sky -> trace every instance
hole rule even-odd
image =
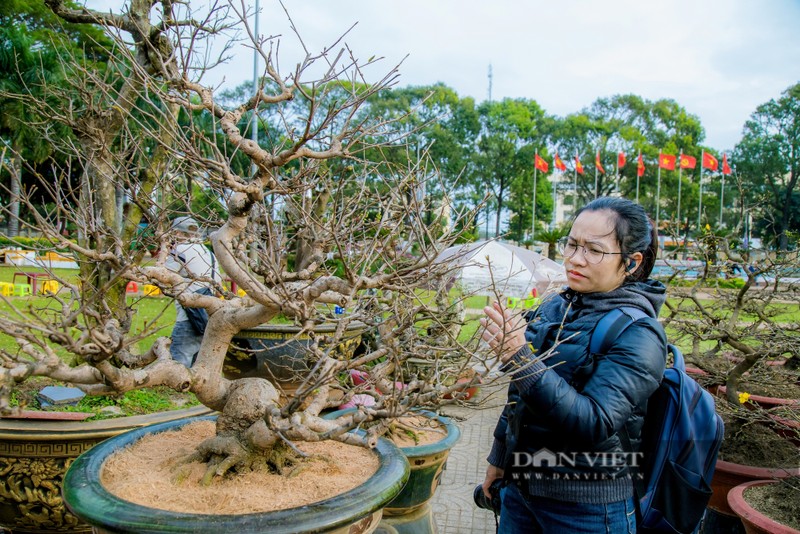
[[[297,38],[288,26],[285,6],[309,52],[319,52],[349,30],[343,40],[362,61],[372,56],[384,57],[372,80],[402,61],[398,86],[427,85],[442,82],[464,97],[469,96],[480,102],[488,99],[519,98],[534,99],[549,114],[563,116],[583,110],[597,99],[618,94],[636,94],[650,101],[671,98],[700,120],[707,134],[704,144],[718,150],[731,150],[739,140],[744,123],[760,104],[779,97],[783,91],[800,80],[800,0],[558,0],[481,0],[284,0],[284,8],[277,0],[260,0],[259,34],[281,36],[279,60],[285,69],[303,59]],[[252,51],[242,46],[233,50],[231,62],[217,70],[204,81],[230,88],[252,79]],[[118,4],[118,0],[90,0],[91,5]],[[252,7],[257,0],[234,0]],[[492,72],[490,93],[489,66]]]

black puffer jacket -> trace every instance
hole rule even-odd
[[[520,350],[506,367],[514,376],[508,390],[508,402],[494,432],[495,442],[488,460],[491,464],[505,469],[507,479],[516,481],[529,494],[574,502],[607,503],[627,499],[633,492],[627,464],[639,459],[625,453],[618,433],[624,425],[634,449],[638,446],[647,400],[656,389],[663,375],[666,358],[666,337],[656,318],[665,298],[665,288],[661,283],[649,281],[625,285],[608,293],[580,294],[568,290],[542,304],[533,316],[525,335],[531,345]],[[616,340],[605,354],[589,355],[590,338],[596,323],[610,310],[622,306],[638,307],[650,316],[632,323]],[[553,352],[543,361],[537,361],[530,348],[540,355],[555,346]]]

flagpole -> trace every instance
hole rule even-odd
[[[639,159],[637,159],[637,171],[636,176],[637,174],[636,183],[636,202],[639,203],[639,197],[640,179],[640,175],[638,165],[638,163],[641,159],[641,149],[639,152]]]
[[[253,59],[253,88],[254,94],[259,94],[259,73],[258,68],[259,62],[258,55],[258,50],[254,48]],[[258,143],[258,106],[253,108],[252,121],[251,138],[254,143]],[[259,0],[255,0],[254,24],[255,38],[259,39],[259,17],[260,13]],[[257,167],[254,161],[251,165],[251,172],[254,177],[257,172]],[[272,209],[274,209],[274,195]]]
[[[679,177],[678,188],[677,209],[677,213],[678,231],[680,235],[681,229],[681,217],[680,213],[681,209],[681,196],[682,174],[682,167],[683,169],[682,160],[682,149],[679,156]]]
[[[659,152],[658,168],[657,175],[657,186],[656,203],[656,207],[655,226],[657,230],[659,226],[660,210],[660,195],[661,173],[661,152]]]
[[[701,218],[702,210],[703,173],[704,163],[704,150],[701,153],[701,167],[699,183],[698,209],[698,234],[701,234],[702,222]]]
[[[532,226],[531,241],[533,242],[535,238],[536,209],[536,200],[538,172],[538,167],[536,163],[538,159],[538,152],[536,152],[534,170],[533,192],[532,196],[533,200],[532,213]]]
[[[595,172],[594,193],[595,200],[598,196],[598,169],[597,162],[599,159],[599,151],[596,152],[595,168]]]
[[[619,153],[617,156],[616,172],[615,170],[616,175],[615,182],[615,190],[616,196],[620,196],[620,186],[619,157]]]
[[[552,229],[555,229],[557,220],[557,180],[553,179],[553,208],[552,225]]]
[[[575,208],[577,212],[578,193],[577,178],[578,173],[577,172],[577,154],[576,156],[576,162],[574,172],[574,188]]]
[[[725,176],[724,169],[723,169],[721,181],[720,196],[720,212],[718,225],[721,229],[723,225],[723,212],[724,196]]]

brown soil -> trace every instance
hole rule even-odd
[[[745,392],[755,395],[788,399],[800,399],[800,372],[785,367],[781,365],[766,365],[766,362],[759,362],[745,374],[740,382],[738,389],[741,392]],[[702,385],[711,382],[719,384],[724,382],[724,377],[737,363],[723,357],[700,361],[700,367],[711,374],[711,378],[697,379]]]
[[[788,440],[771,430],[767,424],[749,420],[738,419],[727,413],[721,413],[725,426],[725,437],[719,453],[719,459],[734,463],[768,468],[791,467],[800,467],[800,449]]]
[[[427,445],[438,442],[447,436],[447,428],[437,420],[421,416],[407,416],[399,419],[394,425],[387,436],[391,439],[394,444],[401,448]]]
[[[746,392],[757,395],[787,399],[800,399],[800,373],[779,367],[757,366],[745,376],[739,387],[739,391]]]
[[[216,425],[210,421],[198,421],[185,426],[179,430],[148,436],[112,456],[105,464],[101,474],[101,481],[107,489],[122,499],[155,508],[190,513],[240,514],[279,510],[300,506],[330,498],[356,487],[377,471],[379,460],[373,452],[367,449],[331,441],[316,443],[296,443],[298,448],[310,455],[289,477],[261,471],[254,471],[218,478],[209,486],[201,486],[198,482],[205,472],[206,464],[199,463],[181,464],[181,458],[191,453],[199,442],[214,435]]]
[[[781,480],[773,484],[748,488],[744,493],[745,499],[751,506],[768,517],[781,524],[800,531],[800,476]]]

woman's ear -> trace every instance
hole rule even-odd
[[[641,252],[637,252],[630,255],[627,261],[628,261],[625,267],[628,275],[632,275],[640,266],[643,260],[643,255]]]

